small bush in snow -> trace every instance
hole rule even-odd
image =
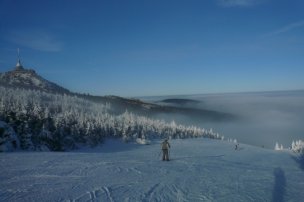
[[[138,144],[147,145],[151,143],[149,140],[140,138],[137,138],[136,141]]]
[[[237,139],[233,139],[229,138],[228,140],[227,138],[227,141],[232,143],[237,144],[237,142],[238,144]],[[223,138],[222,139],[223,141]]]

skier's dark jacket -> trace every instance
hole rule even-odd
[[[170,147],[170,145],[168,141],[166,140],[160,145],[162,146],[162,150],[168,150]]]

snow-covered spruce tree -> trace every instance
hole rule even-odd
[[[291,150],[296,153],[299,153],[304,154],[304,141],[300,140],[296,140],[298,141],[293,141],[292,143]]]
[[[13,151],[19,148],[20,145],[19,141],[15,132],[9,125],[4,122],[0,121],[0,152]]]
[[[280,146],[278,142],[276,142],[275,147],[274,149],[278,151],[279,150],[284,150],[284,148],[282,144]]]
[[[34,145],[32,141],[33,133],[31,128],[30,128],[28,123],[26,123],[22,134],[23,134],[20,139],[20,145],[22,149],[27,150],[32,150],[34,149]]]
[[[47,147],[51,150],[62,150],[73,149],[79,144],[89,144],[93,146],[103,141],[104,137],[117,137],[124,138],[126,141],[138,138],[158,138],[167,137],[176,138],[199,137],[206,137],[216,139],[221,139],[218,133],[214,133],[212,129],[208,130],[193,126],[178,125],[173,121],[169,123],[159,120],[151,119],[143,116],[139,116],[127,111],[123,114],[117,115],[109,113],[111,106],[108,104],[104,105],[89,101],[85,99],[74,96],[49,94],[44,92],[29,90],[15,89],[0,87],[0,118],[11,125],[18,134],[23,149],[32,149],[41,150],[42,146]]]

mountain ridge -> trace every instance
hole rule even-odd
[[[37,74],[35,70],[31,69],[26,69],[21,66],[21,63],[17,63],[17,65],[15,69],[4,73],[0,73],[0,86],[15,88],[20,88],[33,90],[37,90],[49,93],[60,94],[66,94],[84,98],[91,101],[104,104],[109,103],[114,106],[115,110],[114,112],[118,114],[124,113],[126,110],[142,115],[152,117],[156,116],[160,114],[170,114],[174,116],[182,115],[183,116],[187,116],[195,119],[199,119],[205,121],[226,121],[233,120],[237,119],[236,115],[231,114],[212,110],[194,108],[187,106],[188,107],[176,106],[164,105],[160,103],[151,103],[145,102],[141,100],[132,98],[126,98],[118,96],[97,96],[86,94],[82,94],[73,92],[50,81]]]

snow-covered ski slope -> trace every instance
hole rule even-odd
[[[120,201],[208,201],[277,201],[304,201],[304,167],[294,154],[282,151],[273,151],[246,145],[240,145],[238,150],[234,150],[234,144],[222,141],[199,138],[197,139],[171,140],[171,161],[167,162],[160,161],[160,141],[153,142],[149,145],[140,145],[133,143],[126,144],[115,140],[109,140],[102,147],[71,152],[30,152],[0,153],[1,166],[0,179],[0,201],[103,201],[107,202]]]

